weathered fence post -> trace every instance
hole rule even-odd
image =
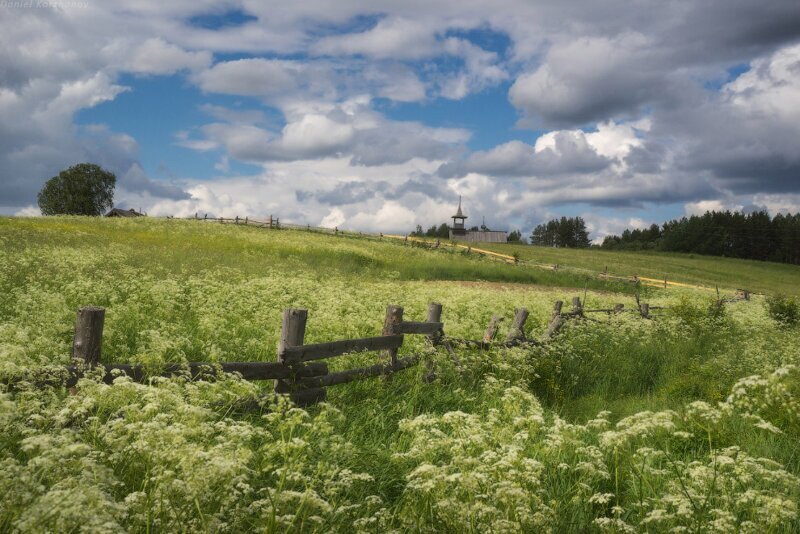
[[[572,307],[571,314],[578,317],[583,316],[583,306],[580,297],[572,297]]]
[[[562,301],[559,300],[555,302],[552,318],[546,330],[543,335],[543,339],[548,340],[557,333],[564,324],[564,319],[561,314],[561,312],[563,305]]]
[[[428,306],[426,322],[439,323],[441,322],[442,304],[434,302],[430,302]],[[422,380],[429,383],[436,379],[435,367],[432,356],[425,359],[426,372]],[[428,338],[434,347],[440,344],[444,334],[442,329],[439,330],[428,335]]]
[[[650,318],[649,307],[649,303],[641,303],[640,308],[640,312],[642,317],[645,318]]]
[[[238,225],[239,223],[239,219],[238,214],[235,218],[235,224]]]
[[[395,305],[388,305],[386,311],[385,320],[382,335],[396,335],[396,326],[403,322],[403,307]],[[383,352],[384,357],[389,358],[392,367],[396,366],[397,360],[398,349],[388,349]]]
[[[281,334],[278,349],[278,362],[286,364],[284,355],[287,348],[303,345],[308,312],[306,309],[289,308],[283,311]],[[291,384],[285,380],[279,379],[275,381],[275,389],[276,393],[290,393],[292,389]]]
[[[289,365],[284,358],[286,348],[301,346],[303,345],[308,312],[306,309],[290,308],[283,311],[281,334],[278,349],[278,362]],[[291,400],[300,406],[311,404],[325,400],[326,392],[323,387],[315,388],[310,388],[303,386],[300,380],[296,378],[287,380],[281,379],[275,380],[275,392],[281,394],[289,394]],[[304,365],[291,365],[296,372],[302,369]],[[328,369],[324,368],[322,374],[326,374]]]
[[[502,317],[497,315],[493,315],[488,325],[483,337],[483,343],[489,343],[493,340],[497,333],[499,327],[499,323],[504,319]]]
[[[80,308],[77,313],[74,335],[72,356],[73,362],[77,365],[84,365],[90,367],[97,365],[100,361],[104,323],[105,309],[101,307],[94,307],[91,306]]]
[[[273,218],[271,214],[269,217],[269,228],[272,229],[273,227]]]
[[[750,293],[748,290],[744,289],[737,289],[737,296],[736,294],[737,299],[744,300],[750,300]]]
[[[529,311],[525,308],[520,308],[515,310],[515,317],[511,327],[506,337],[506,341],[509,342],[525,339],[524,325],[529,315]]]
[[[442,304],[434,302],[430,302],[428,306],[426,322],[438,323],[441,322]],[[440,344],[439,343],[444,334],[442,329],[429,335],[428,337],[434,345]]]
[[[249,216],[246,216],[245,219],[245,225],[248,225],[249,223]]]

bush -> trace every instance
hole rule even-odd
[[[782,294],[766,297],[766,304],[769,315],[776,321],[785,325],[796,325],[800,319],[800,304],[795,297]]]
[[[725,318],[725,309],[723,303],[716,299],[710,299],[704,308],[700,303],[690,299],[686,296],[682,296],[677,304],[673,305],[671,312],[673,316],[680,318],[686,324],[695,329],[704,327],[716,324]]]

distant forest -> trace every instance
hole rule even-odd
[[[650,250],[691,253],[796,264],[800,264],[800,214],[777,215],[771,218],[766,211],[747,213],[726,211],[722,212],[711,211],[699,216],[695,215],[667,222],[660,227],[655,224],[646,229],[625,230],[620,236],[607,236],[601,245],[602,249],[619,250]]]

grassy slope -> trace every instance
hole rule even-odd
[[[0,370],[67,361],[75,307],[93,303],[108,307],[104,351],[107,360],[153,363],[183,359],[274,360],[281,309],[290,306],[309,307],[308,342],[373,335],[380,329],[386,303],[405,305],[407,318],[423,318],[427,301],[442,301],[447,333],[459,337],[478,337],[492,313],[504,313],[508,325],[515,306],[531,309],[530,334],[538,336],[546,323],[553,300],[569,298],[583,278],[387,243],[288,231],[276,232],[187,221],[0,218]],[[649,298],[656,304],[684,303],[685,324],[667,316],[652,322],[629,316],[571,325],[549,348],[458,352],[466,371],[456,371],[447,354],[435,354],[440,379],[430,385],[419,381],[422,365],[389,381],[370,380],[330,389],[330,402],[345,414],[334,423],[335,434],[353,445],[354,451],[341,465],[373,476],[369,491],[382,496],[393,517],[389,526],[426,524],[429,529],[459,531],[467,526],[459,516],[445,524],[424,516],[404,488],[416,464],[397,462],[392,453],[408,449],[408,436],[400,428],[400,420],[422,415],[436,419],[451,411],[476,414],[489,425],[501,397],[486,377],[494,377],[533,393],[553,412],[581,423],[610,408],[612,421],[641,410],[681,409],[691,400],[721,401],[738,378],[798,360],[800,336],[771,322],[758,300],[731,305],[724,321],[709,321],[704,313],[708,296],[688,291],[654,291]],[[107,442],[115,447],[156,436],[146,458],[129,463],[130,452],[120,453],[116,464],[109,460],[123,484],[117,500],[134,491],[150,492],[148,470],[179,465],[177,479],[186,479],[210,467],[203,461],[210,442],[193,436],[193,423],[160,429],[146,409],[126,408],[126,426],[141,412],[145,429]],[[101,417],[118,422],[108,431],[102,424],[78,437],[91,444],[102,433],[119,431],[119,406],[155,406],[166,417],[185,417],[202,398],[167,402],[155,387],[131,392],[116,386],[109,391],[85,386],[83,396],[70,397],[58,392],[42,402],[56,415],[84,401]],[[715,446],[739,445],[748,453],[772,457],[793,473],[800,473],[796,429],[771,439],[748,428],[728,428],[715,435]],[[573,499],[577,481],[565,476],[542,479],[545,499],[555,507],[556,531],[586,531],[597,511],[579,507],[589,496]],[[204,480],[184,504],[176,493],[169,498],[185,517],[171,521],[163,510],[158,518],[174,528],[183,521],[206,521],[195,516],[197,508],[217,509],[216,495],[228,495],[233,484],[221,474],[218,483]],[[544,472],[553,473],[560,462],[582,460],[567,448],[548,461],[541,436],[528,442],[525,455],[549,462]],[[10,408],[25,429],[43,410],[35,397],[20,396]],[[620,503],[632,510],[640,499],[623,487],[637,488],[633,476],[618,489],[606,482],[590,482],[593,492],[618,491]],[[590,306],[632,301],[630,295],[589,291]],[[703,434],[681,453],[684,460],[707,459]],[[501,421],[484,437],[482,429],[473,432],[478,438],[505,439],[513,424]],[[432,499],[481,499],[447,492],[459,484],[449,481]],[[374,355],[355,355],[332,362],[333,367],[374,361]],[[218,407],[208,418],[218,425],[240,423]],[[0,437],[0,450],[18,451],[18,438],[11,432],[7,441]],[[424,350],[423,340],[409,337],[402,354]],[[173,432],[185,437],[172,459]],[[465,474],[491,457],[457,467]],[[225,449],[240,454],[251,446],[238,444]],[[41,428],[57,427],[63,416],[57,415]],[[192,389],[166,384],[181,396]],[[507,282],[537,283],[563,287],[547,288]],[[270,479],[252,479],[250,484],[273,485]],[[344,522],[318,531],[347,529]],[[79,408],[74,417],[81,422],[86,410]],[[474,278],[502,283],[467,283]],[[498,464],[497,474],[509,469]]]
[[[647,277],[659,279],[667,278],[674,281],[727,288],[746,288],[752,291],[770,293],[781,292],[800,295],[800,266],[768,262],[676,253],[609,251],[595,249],[579,250],[508,244],[487,244],[476,245],[490,250],[512,255],[517,252],[521,259],[542,263],[584,268],[601,273],[607,266],[610,273],[629,276],[636,274]]]
[[[381,241],[350,236],[334,236],[299,230],[270,231],[251,227],[222,226],[217,223],[158,219],[96,219],[76,217],[57,218],[0,218],[0,240],[8,252],[27,247],[56,247],[73,250],[106,248],[124,251],[127,264],[174,272],[183,271],[202,271],[209,268],[233,268],[249,274],[256,274],[270,265],[289,272],[293,270],[338,276],[355,276],[372,279],[417,280],[477,280],[528,283],[565,287],[584,287],[587,283],[587,276],[568,273],[553,273],[536,269],[524,269],[474,255],[467,257],[449,250],[432,251],[405,245],[392,240]],[[588,279],[589,288],[627,290],[626,285]]]

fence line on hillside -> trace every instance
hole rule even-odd
[[[459,250],[467,254],[476,254],[489,259],[509,264],[533,267],[553,271],[565,271],[605,280],[615,280],[640,286],[663,288],[675,287],[711,291],[719,291],[718,287],[712,287],[669,280],[666,275],[662,280],[638,275],[616,275],[609,273],[608,267],[598,273],[596,270],[559,264],[551,264],[522,259],[515,255],[504,254],[481,248],[437,239],[433,241],[412,236],[380,233],[376,234],[339,229],[338,226],[333,228],[280,222],[279,218],[271,216],[264,220],[247,217],[242,218],[237,216],[233,218],[200,216],[197,212],[194,217],[188,217],[184,219],[250,226],[271,229],[293,229],[344,237],[354,237],[381,241],[385,239],[414,246],[420,246],[430,249],[443,249]],[[736,289],[738,291],[752,293],[745,289]]]
[[[400,357],[399,352],[407,335],[424,335],[433,348],[444,347],[458,369],[464,367],[454,347],[476,348],[483,350],[504,347],[541,346],[554,338],[569,320],[597,321],[586,316],[590,313],[604,313],[614,315],[630,311],[646,319],[654,319],[653,311],[668,309],[640,302],[637,294],[635,309],[628,310],[620,303],[609,309],[585,309],[580,297],[573,297],[571,310],[563,311],[563,301],[555,301],[552,314],[543,333],[537,338],[526,335],[526,322],[530,314],[526,308],[515,309],[513,321],[504,339],[496,340],[503,316],[493,314],[481,339],[465,339],[446,336],[442,319],[442,303],[430,302],[425,321],[407,321],[402,306],[389,305],[386,310],[382,332],[379,336],[355,339],[344,339],[312,344],[304,343],[308,310],[299,308],[284,309],[276,362],[255,362],[251,361],[167,363],[160,367],[162,376],[186,373],[193,379],[209,378],[222,373],[238,373],[244,380],[273,380],[275,394],[285,394],[298,405],[305,406],[324,401],[328,387],[377,376],[393,374],[425,362],[426,370],[422,379],[428,383],[436,378],[435,364],[430,355],[423,356],[416,354]],[[103,363],[101,356],[106,308],[89,306],[77,310],[72,351],[72,364],[59,368],[67,372],[60,378],[32,379],[26,376],[6,377],[5,383],[33,382],[42,385],[76,386],[80,378],[93,368],[103,367],[103,380],[109,384],[121,373],[136,381],[145,381],[150,375],[144,365],[125,363]],[[330,372],[324,360],[345,355],[365,352],[380,352],[379,361],[373,365],[334,372]],[[749,299],[749,293],[739,293],[732,297],[718,298],[717,305]]]

